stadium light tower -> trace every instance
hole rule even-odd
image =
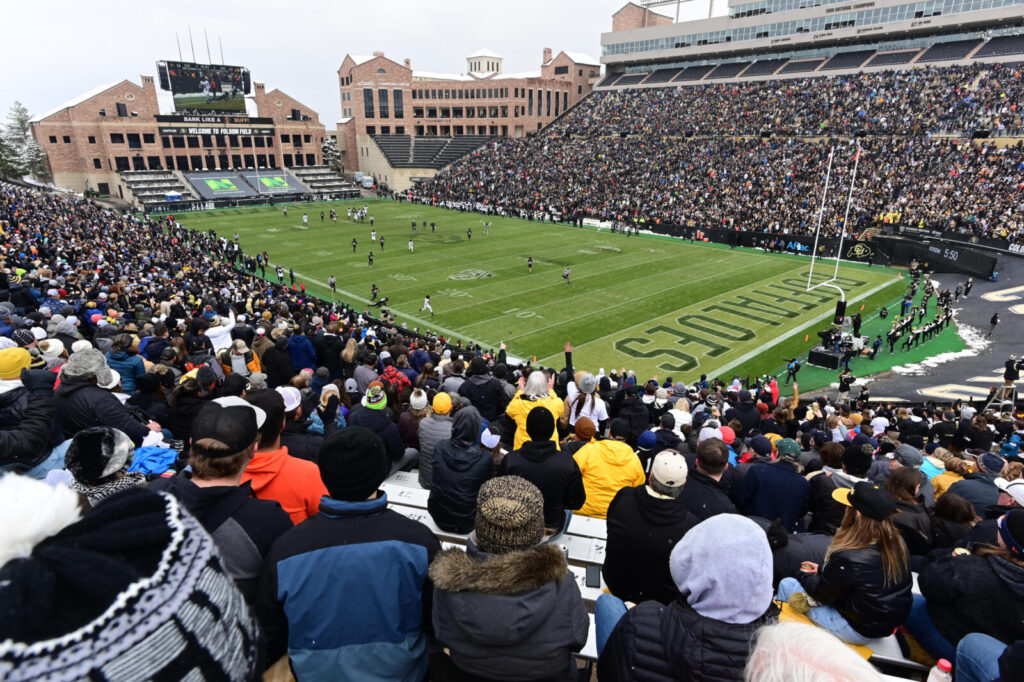
[[[676,8],[675,15],[675,23],[679,22],[680,7],[683,1],[692,2],[696,0],[641,0],[640,4],[643,8],[648,10],[654,7],[660,7],[674,4]],[[708,9],[707,18],[712,18],[713,4],[714,0],[708,0]],[[647,18],[645,13],[645,28]]]

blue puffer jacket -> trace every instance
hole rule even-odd
[[[315,369],[319,366],[317,362],[317,358],[315,349],[310,339],[303,335],[296,334],[289,338],[288,343],[288,352],[294,372],[298,372],[305,368],[310,368]]]
[[[121,378],[121,386],[124,392],[130,395],[134,394],[136,390],[135,377],[146,373],[145,363],[139,355],[133,353],[109,351],[106,355],[107,363],[110,369],[117,371]]]
[[[430,603],[433,586],[428,576],[428,566],[441,547],[430,529],[387,508],[387,497],[382,492],[377,499],[354,503],[322,497],[320,511],[278,538],[266,560],[255,605],[267,640],[268,660],[276,660],[287,651],[298,680],[329,680],[419,682],[427,675],[427,630],[431,621]]]

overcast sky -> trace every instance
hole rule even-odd
[[[156,60],[178,60],[177,30],[184,60],[192,61],[187,28],[191,26],[196,61],[207,62],[206,27],[213,63],[220,63],[220,37],[226,64],[249,67],[254,80],[279,88],[318,112],[329,128],[341,117],[336,72],[345,54],[367,54],[377,50],[398,61],[410,57],[414,69],[459,73],[465,70],[465,56],[485,47],[503,56],[506,73],[540,68],[542,48],[583,52],[600,60],[600,33],[611,30],[611,15],[627,0],[520,0],[515,2],[488,0],[289,0],[285,2],[259,0],[218,2],[183,0],[174,1],[40,0],[33,2],[4,2],[4,31],[0,44],[0,108],[3,118],[13,101],[19,100],[36,116],[92,89],[127,78],[138,84],[140,74],[155,75]],[[683,15],[702,16],[707,6],[703,0],[683,4]],[[675,6],[662,7],[661,12],[674,15]],[[724,0],[716,0],[716,13],[724,7]]]

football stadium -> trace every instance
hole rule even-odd
[[[404,1],[386,26],[364,8],[347,8],[346,22],[379,46],[405,35],[415,58],[329,46],[229,60],[203,28],[206,63],[189,27],[134,80],[97,55],[88,83],[11,76],[16,101],[0,131],[0,617],[0,680],[746,681],[1024,681],[1024,354],[1024,2],[1020,0],[730,0],[701,7],[675,0],[636,0],[611,9],[596,32],[572,4],[542,9],[565,45],[547,48],[513,17],[497,32],[486,14],[444,19]],[[239,18],[256,42],[272,16]],[[456,54],[466,55],[447,71],[425,70]]]

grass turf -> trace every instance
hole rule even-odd
[[[804,353],[814,342],[802,342],[805,334],[821,328],[832,316],[838,294],[828,287],[804,292],[811,262],[803,256],[778,255],[656,236],[627,237],[620,234],[454,211],[406,203],[355,200],[344,202],[291,204],[286,218],[281,206],[229,209],[177,215],[184,226],[197,230],[213,229],[229,239],[236,231],[246,254],[267,251],[272,264],[295,270],[296,283],[329,300],[328,277],[337,276],[337,299],[362,310],[369,302],[371,284],[376,284],[401,323],[493,349],[504,340],[511,354],[561,368],[563,343],[573,343],[577,368],[633,368],[642,376],[672,377],[689,382],[701,375],[763,374],[777,370],[782,358]],[[901,294],[904,286],[893,270],[843,264],[838,273],[853,312],[865,301],[869,311]],[[346,209],[360,207],[369,203],[378,239],[383,235],[386,245],[370,244],[370,221],[356,223],[346,218]],[[819,261],[815,282],[831,274],[835,262]],[[419,311],[428,293],[436,316]],[[338,223],[319,219],[333,208],[339,212]],[[572,269],[569,285],[561,277],[565,266]],[[309,228],[302,227],[302,212],[309,214]],[[367,265],[370,250],[375,255],[373,267]],[[527,257],[533,257],[533,272],[527,269]],[[414,239],[414,252],[408,251],[408,239]],[[436,233],[423,223],[436,222]],[[484,222],[493,223],[485,235]]]

